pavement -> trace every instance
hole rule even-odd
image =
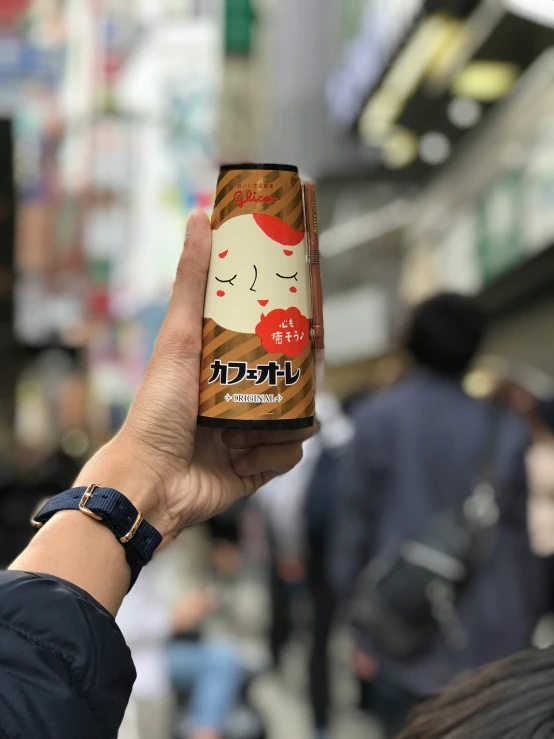
[[[296,693],[276,675],[268,674],[258,679],[252,693],[253,701],[266,720],[269,732],[268,739],[311,739],[314,735],[311,725],[309,709],[305,692]],[[330,739],[383,739],[383,735],[378,726],[357,711],[343,707],[338,710],[331,729]]]
[[[307,660],[310,637],[309,628],[299,630],[286,648],[279,671],[266,670],[255,680],[251,692],[252,701],[265,718],[269,733],[268,739],[313,739],[307,685]],[[347,632],[339,630],[331,645],[330,656],[332,663],[333,721],[329,739],[383,739],[383,734],[378,725],[365,714],[356,709],[356,686],[349,663],[351,647]],[[241,651],[249,663],[267,664],[269,660],[264,637],[267,627],[269,605],[266,591],[261,582],[251,581],[234,590],[233,594],[234,626],[234,637],[241,646]]]

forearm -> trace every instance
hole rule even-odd
[[[115,616],[129,587],[130,579],[130,571],[127,564],[123,547],[108,528],[82,513],[74,511],[65,511],[59,513],[37,534],[24,552],[15,560],[10,569],[53,575],[76,585],[84,590]]]
[[[130,585],[130,570],[127,564],[124,547],[107,527],[82,512],[74,511],[63,511],[55,515],[37,534],[23,553],[13,563],[9,569],[43,573],[56,576],[82,588],[115,616]],[[136,473],[132,465],[124,461],[130,457],[121,441],[115,441],[100,450],[84,468],[74,486],[86,486],[94,482],[117,489],[126,496],[153,525],[158,526],[157,506],[160,496],[155,478]]]

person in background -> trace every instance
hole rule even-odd
[[[166,607],[159,583],[168,575],[158,558],[144,571],[120,609],[117,620],[131,652],[137,673],[137,678],[133,691],[133,709],[138,715],[139,738],[171,738],[174,713],[171,692],[191,693],[187,722],[187,739],[222,739],[223,726],[239,695],[242,684],[242,672],[239,658],[232,645],[222,640],[204,640],[197,634],[197,630],[218,604],[215,595],[206,589],[185,595],[172,607]],[[167,538],[161,548],[172,542]]]
[[[293,586],[303,582],[306,576],[306,569],[304,556],[305,534],[303,510],[308,485],[318,457],[318,445],[311,439],[304,447],[303,460],[293,471],[261,489],[256,497],[266,524],[269,553],[269,576],[270,620],[268,636],[269,649],[273,668],[280,669],[283,652],[292,634],[293,629],[292,616]]]
[[[554,649],[537,650],[532,649],[473,671],[453,683],[444,693],[425,703],[415,712],[407,727],[397,739],[548,739],[554,735]]]
[[[333,582],[340,599],[347,604],[361,569],[376,557],[386,561],[395,558],[408,538],[418,536],[438,513],[461,503],[469,496],[478,473],[479,462],[489,440],[491,412],[486,404],[467,396],[460,382],[478,351],[485,334],[485,320],[471,299],[455,294],[444,293],[427,300],[416,308],[405,338],[405,348],[416,362],[413,371],[396,387],[361,404],[356,411],[356,435],[345,458],[334,541],[330,563]],[[526,521],[527,489],[525,458],[529,440],[523,425],[507,412],[501,419],[495,453],[494,469],[499,489],[499,518],[495,551],[459,604],[458,616],[465,638],[465,648],[452,648],[444,637],[438,637],[426,652],[405,661],[377,648],[370,633],[357,632],[356,666],[368,678],[377,677],[375,687],[381,699],[382,716],[391,737],[402,726],[410,710],[427,696],[440,691],[454,676],[487,662],[502,658],[527,647],[538,620],[546,608],[549,586],[547,572],[530,551]]]
[[[554,399],[537,401],[533,417],[532,428],[533,444],[527,453],[527,465],[529,481],[529,507],[528,512],[530,537],[533,550],[538,557],[551,557],[554,553]]]
[[[320,428],[318,436],[306,443],[304,459],[293,471],[266,486],[258,495],[265,512],[273,554],[271,566],[271,590],[273,601],[270,641],[275,664],[280,662],[280,651],[286,642],[290,629],[288,610],[290,606],[290,586],[306,579],[312,608],[312,636],[308,669],[310,700],[316,738],[326,738],[331,714],[331,705],[328,649],[335,609],[335,601],[328,575],[327,561],[329,540],[335,508],[336,498],[340,493],[340,480],[338,472],[343,453],[353,434],[353,424],[343,411],[339,400],[330,393],[319,393],[316,399],[316,412]]]
[[[116,739],[136,677],[130,653],[114,619],[128,591],[163,536],[176,536],[179,532],[213,516],[241,498],[251,494],[278,475],[289,471],[302,459],[302,443],[315,433],[315,428],[292,432],[225,432],[197,427],[198,399],[204,298],[211,251],[211,227],[205,213],[197,212],[190,218],[171,302],[144,379],[121,431],[82,468],[72,490],[51,500],[47,511],[38,512],[40,530],[0,579],[0,734],[15,739]],[[104,516],[91,515],[91,505]]]
[[[338,497],[341,493],[341,479],[340,472],[344,453],[354,434],[354,424],[344,412],[340,403],[336,397],[328,393],[321,395],[316,409],[321,426],[320,433],[314,441],[318,448],[318,455],[306,493],[304,512],[307,579],[313,615],[312,636],[308,669],[310,699],[316,739],[327,739],[332,716],[331,671],[329,648],[335,617],[336,607],[335,596],[329,576],[328,561],[330,543]]]

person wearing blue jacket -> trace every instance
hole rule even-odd
[[[204,295],[211,249],[210,220],[200,211],[191,217],[170,306],[142,385],[121,432],[83,467],[73,489],[51,499],[35,517],[38,533],[6,572],[0,574],[0,739],[116,739],[136,676],[131,657],[114,617],[128,591],[164,536],[174,536],[185,527],[207,519],[294,466],[302,457],[302,443],[314,430],[287,432],[221,432],[196,427]]]
[[[415,361],[413,371],[393,388],[362,403],[355,412],[356,434],[345,458],[330,566],[336,591],[345,604],[353,592],[358,573],[373,559],[392,562],[406,540],[417,537],[437,514],[463,502],[471,492],[490,433],[490,411],[488,404],[466,395],[461,380],[480,348],[485,332],[485,320],[472,300],[461,295],[442,293],[417,306],[404,345]],[[520,420],[506,412],[502,417],[495,444],[493,466],[498,488],[499,519],[494,553],[460,599],[458,616],[466,641],[464,648],[453,648],[444,637],[438,637],[429,649],[408,659],[398,658],[380,649],[370,633],[356,632],[358,670],[375,679],[374,688],[380,692],[391,737],[402,724],[409,710],[427,696],[439,693],[452,678],[479,665],[501,659],[529,646],[533,629],[549,606],[550,586],[547,566],[532,554],[527,533],[527,484],[524,457],[530,441]]]

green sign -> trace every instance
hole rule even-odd
[[[513,267],[525,257],[525,251],[523,241],[523,177],[520,171],[512,171],[502,177],[484,193],[478,204],[477,213],[477,243],[480,268],[484,283],[488,283]]]
[[[345,43],[352,39],[360,29],[363,14],[368,4],[367,0],[349,0],[341,4],[342,24],[341,42]]]
[[[252,47],[252,38],[253,26],[256,19],[255,13],[252,4],[252,0],[226,0],[225,9],[225,49],[227,54],[249,55]]]

